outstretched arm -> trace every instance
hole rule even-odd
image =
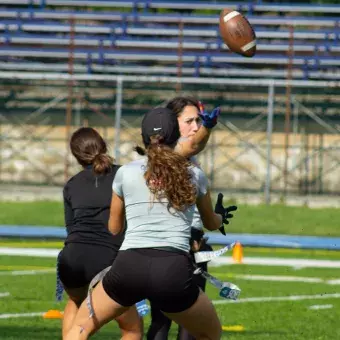
[[[212,129],[207,128],[202,125],[194,136],[186,138],[181,138],[177,143],[175,151],[187,158],[189,158],[201,152],[205,147],[209,139]]]
[[[202,125],[195,135],[186,139],[181,139],[177,144],[176,148],[176,152],[180,153],[184,157],[188,158],[197,154],[202,151],[205,147],[209,139],[212,130],[217,123],[217,120],[220,113],[220,107],[216,108],[210,113],[206,112],[203,108],[203,104],[200,105],[201,109],[200,116],[202,120]]]

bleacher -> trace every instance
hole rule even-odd
[[[292,65],[294,79],[315,80],[340,80],[340,33],[339,6],[266,4],[253,1],[241,2],[220,2],[198,1],[183,3],[179,1],[89,1],[15,0],[1,1],[0,14],[0,42],[2,46],[0,53],[0,71],[18,70],[25,72],[66,72],[72,55],[75,73],[132,74],[160,75],[164,76],[175,75],[179,73],[178,60],[181,65],[180,74],[191,77],[259,77],[279,79],[286,79],[288,66]],[[226,7],[236,9],[245,14],[254,27],[257,35],[257,54],[252,58],[245,58],[229,51],[221,39],[218,27],[219,11]],[[208,14],[200,13],[208,10]],[[291,59],[290,52],[294,55]]]
[[[110,137],[106,129],[116,125],[115,117],[121,114],[119,142],[123,153],[128,154],[135,134],[129,135],[129,126],[139,126],[141,115],[151,108],[161,104],[180,92],[196,96],[205,103],[208,110],[220,104],[223,113],[218,129],[229,134],[224,146],[226,162],[211,171],[209,165],[216,157],[214,147],[207,148],[203,164],[216,188],[224,177],[223,168],[237,167],[248,176],[239,180],[250,190],[262,190],[263,182],[261,175],[238,162],[238,156],[251,157],[255,144],[264,149],[269,111],[273,112],[273,134],[277,137],[273,146],[274,153],[279,149],[283,156],[283,138],[287,108],[290,103],[291,133],[302,135],[309,144],[308,134],[313,135],[310,140],[314,148],[320,148],[327,139],[322,136],[339,134],[340,82],[340,7],[328,5],[273,4],[262,1],[224,2],[204,0],[182,2],[175,0],[154,1],[146,0],[132,1],[28,0],[0,0],[0,119],[3,141],[7,147],[20,157],[33,144],[42,143],[47,134],[54,130],[55,143],[64,143],[66,136],[62,129],[69,124],[76,126],[87,124],[102,128],[103,136]],[[226,7],[241,11],[253,25],[257,36],[257,54],[252,58],[246,58],[231,52],[223,42],[219,34],[219,12]],[[237,156],[228,158],[228,149],[245,148]],[[298,140],[292,138],[294,144],[290,148],[296,156]],[[6,155],[1,160],[10,169],[10,156]],[[63,180],[61,167],[56,169],[59,180]],[[293,165],[304,171],[300,161]],[[55,181],[43,174],[41,180]],[[18,140],[25,141],[21,147],[16,146]],[[310,151],[307,146],[301,155]],[[216,142],[213,135],[211,145]],[[253,135],[254,141],[247,141]],[[281,158],[272,162],[280,163]],[[56,162],[53,156],[51,162]]]

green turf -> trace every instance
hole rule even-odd
[[[340,236],[340,230],[338,222],[340,218],[340,210],[336,208],[313,209],[306,207],[292,207],[281,205],[274,205],[270,206],[262,205],[255,206],[239,204],[239,209],[235,213],[235,217],[227,227],[228,231],[234,233],[255,233],[278,234],[306,235],[327,236]],[[40,201],[36,202],[0,202],[0,224],[17,225],[34,225],[63,226],[63,208],[61,202]]]
[[[297,301],[249,302],[237,304],[233,303],[216,305],[217,311],[223,325],[244,325],[245,332],[224,332],[222,339],[241,340],[267,339],[282,340],[327,340],[340,338],[340,329],[337,324],[340,317],[340,298],[329,298],[320,300],[313,299]],[[56,259],[28,257],[0,256],[0,292],[10,292],[11,296],[0,298],[0,314],[14,313],[42,312],[52,309],[63,309],[65,302],[59,303],[54,301],[55,273],[21,276],[4,275],[7,271],[16,270],[54,268]],[[237,278],[237,274],[270,275],[302,276],[328,278],[340,278],[340,269],[304,269],[298,270],[286,267],[277,267],[235,265],[210,268],[211,272],[222,279],[231,281],[239,285],[242,290],[241,298],[258,297],[325,294],[340,293],[340,286],[321,283],[302,283],[259,281],[253,281]],[[60,339],[60,320],[46,320],[41,317],[27,317],[23,318],[0,319],[1,340],[11,340]],[[119,334],[116,325],[113,323],[104,327],[93,339],[119,339]],[[331,304],[334,308],[323,310],[310,310],[309,306]],[[216,289],[208,285],[208,294],[211,299],[219,299]],[[175,339],[175,327],[172,327],[170,339]],[[146,317],[144,326],[148,327],[150,319]]]
[[[19,225],[33,225],[56,226],[62,226],[64,222],[63,221],[64,215],[63,210],[63,206],[61,202],[43,201],[38,201],[34,202],[0,202],[0,224]]]

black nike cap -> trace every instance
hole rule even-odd
[[[151,141],[150,137],[157,135],[163,137],[161,144],[172,145],[179,139],[180,135],[178,122],[176,114],[170,110],[166,108],[158,107],[160,108],[155,108],[150,111],[146,113],[142,121],[142,136],[144,144],[146,147],[150,145]]]

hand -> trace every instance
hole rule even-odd
[[[201,117],[203,126],[209,129],[213,128],[217,123],[217,120],[220,113],[220,107],[215,108],[211,113],[206,112],[203,105],[200,101],[199,103],[200,111],[199,116]]]
[[[223,223],[224,224],[229,224],[228,218],[232,218],[233,216],[234,215],[229,212],[235,211],[237,210],[237,206],[230,206],[226,208],[223,207],[223,194],[221,193],[219,193],[215,207],[215,213],[220,214],[222,217],[222,225],[219,229],[220,232],[224,235],[226,235],[224,227]]]

